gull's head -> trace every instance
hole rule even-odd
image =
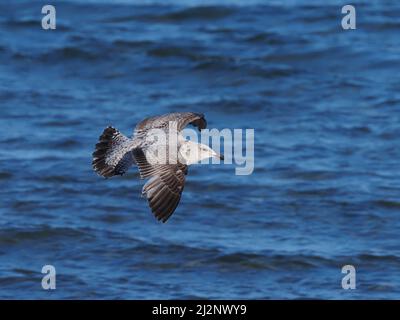
[[[179,152],[184,161],[188,165],[192,164],[197,163],[205,159],[212,158],[216,158],[222,160],[224,159],[223,155],[216,152],[206,145],[190,141],[186,141],[180,146]]]

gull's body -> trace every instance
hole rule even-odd
[[[185,180],[189,165],[211,157],[224,158],[207,146],[186,140],[180,133],[189,123],[201,130],[206,127],[206,121],[203,114],[189,112],[173,113],[148,118],[139,123],[136,127],[132,138],[128,138],[112,127],[106,128],[100,137],[93,155],[93,169],[102,176],[107,177],[124,174],[132,165],[137,164],[141,178],[150,178],[143,188],[142,193],[148,200],[150,208],[158,220],[167,221],[179,203],[184,186]],[[166,155],[167,161],[160,161],[157,151],[163,147],[169,150],[166,145],[173,144],[177,151],[177,156],[171,162],[167,151]],[[165,133],[167,137],[174,136],[171,132],[171,123],[175,125],[177,135],[176,140],[156,141],[152,139],[153,132],[158,130]]]

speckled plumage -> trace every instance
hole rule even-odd
[[[139,123],[135,128],[133,138],[129,138],[120,133],[116,128],[109,127],[104,130],[97,143],[93,155],[93,169],[100,175],[106,177],[110,177],[124,174],[133,164],[137,165],[142,179],[150,178],[143,188],[142,193],[147,199],[151,210],[158,220],[166,221],[172,214],[178,205],[180,200],[184,185],[187,172],[187,165],[179,162],[175,163],[155,164],[148,158],[152,153],[145,153],[152,147],[157,148],[156,142],[149,141],[148,136],[152,129],[160,129],[164,131],[168,134],[170,122],[175,122],[178,133],[182,130],[189,124],[196,126],[200,130],[206,128],[206,121],[203,114],[188,112],[181,113],[173,113],[147,118]],[[178,150],[180,148],[178,140]]]

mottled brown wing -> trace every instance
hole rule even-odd
[[[138,124],[135,129],[135,134],[156,128],[163,128],[167,127],[170,121],[177,121],[177,126],[178,132],[182,130],[189,124],[196,126],[200,130],[205,129],[207,125],[206,119],[203,114],[199,113],[189,112],[182,112],[180,113],[171,113],[159,116],[147,118]]]
[[[143,186],[142,194],[146,196],[150,207],[155,217],[165,223],[175,210],[179,203],[184,186],[185,180],[185,175],[187,172],[187,166],[180,164],[150,164],[147,160],[143,150],[139,148],[133,151],[134,156],[140,172],[141,178],[150,178],[148,182]]]
[[[133,141],[126,137],[113,127],[109,127],[105,129],[100,137],[98,142],[95,147],[95,150],[92,155],[93,156],[92,165],[93,169],[100,175],[107,178],[117,175],[123,175],[134,163],[133,155],[131,151],[133,147]]]

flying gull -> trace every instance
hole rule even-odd
[[[125,136],[116,129],[110,126],[105,129],[100,137],[93,154],[93,169],[100,175],[107,178],[117,175],[122,175],[133,165],[137,165],[141,179],[149,179],[142,189],[142,195],[146,197],[153,213],[157,219],[165,223],[175,210],[179,203],[184,186],[185,180],[189,165],[211,157],[219,158],[223,160],[223,156],[217,153],[206,145],[187,140],[182,136],[181,132],[189,123],[201,130],[206,128],[206,121],[203,114],[190,112],[183,112],[179,113],[173,113],[147,118],[140,122],[135,128],[133,137],[129,138]],[[154,133],[157,129],[166,135],[166,140],[154,139]],[[176,157],[172,157],[168,147],[175,143]],[[166,155],[159,151],[164,147],[167,151]],[[174,135],[173,129],[177,140],[171,139]]]

